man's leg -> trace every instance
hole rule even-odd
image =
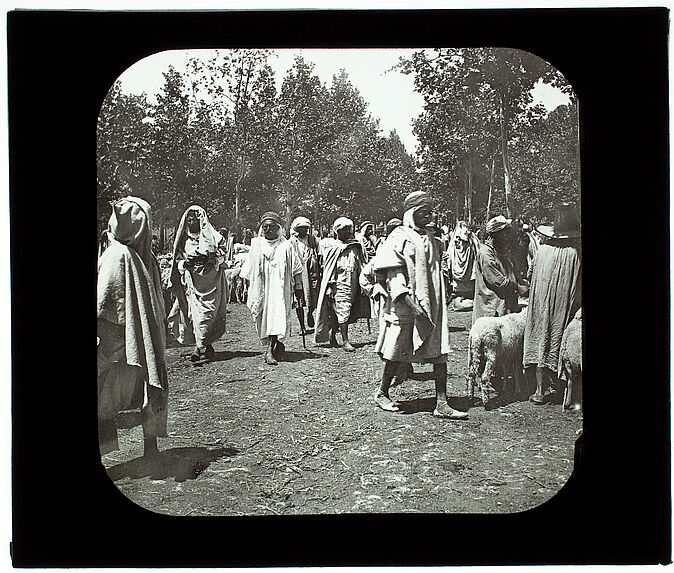
[[[397,371],[400,367],[400,363],[385,360],[385,363],[382,375],[380,387],[375,394],[375,404],[383,410],[396,412],[399,411],[398,405],[389,398],[389,391],[392,379]]]
[[[351,344],[348,338],[348,324],[339,324],[339,328],[343,339],[343,349],[348,352],[353,352],[355,349]]]
[[[434,416],[453,419],[462,419],[467,418],[468,414],[454,409],[450,407],[447,401],[446,389],[447,371],[447,366],[446,362],[433,364],[436,396],[436,406],[433,412]]]
[[[277,336],[273,335],[268,337],[269,338],[268,347],[266,353],[264,357],[265,362],[270,365],[277,365],[278,363],[273,354],[273,350],[276,343],[276,337]]]
[[[540,366],[536,366],[535,375],[536,373],[536,384],[537,382],[536,390],[534,394],[530,396],[530,401],[537,405],[544,404],[546,401],[545,391],[548,386],[548,379],[547,368]]]

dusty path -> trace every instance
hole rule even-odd
[[[557,405],[536,406],[522,401],[486,411],[480,406],[471,406],[469,420],[456,422],[432,418],[434,392],[430,366],[415,366],[415,378],[392,390],[392,397],[405,402],[405,414],[392,414],[374,408],[373,396],[382,365],[373,351],[377,326],[370,335],[364,321],[352,329],[357,352],[315,346],[308,336],[306,351],[296,333],[286,343],[288,360],[275,367],[265,366],[249,312],[244,305],[232,304],[228,314],[228,332],[215,346],[216,360],[197,366],[188,361],[189,349],[175,346],[167,350],[169,369],[169,438],[160,439],[161,463],[149,468],[139,457],[142,452],[142,433],[136,412],[120,414],[120,423],[130,427],[120,431],[120,450],[103,457],[103,462],[118,488],[133,501],[153,511],[175,515],[295,514],[358,512],[514,512],[534,507],[556,494],[573,469],[573,445],[582,424],[581,413],[564,411]],[[451,312],[450,319],[452,353],[450,357],[448,389],[454,407],[469,408],[464,392],[470,312]]]

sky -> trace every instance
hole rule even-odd
[[[390,69],[397,64],[400,56],[410,56],[414,50],[408,49],[279,49],[273,51],[268,63],[274,68],[278,90],[288,69],[292,67],[295,56],[299,54],[307,61],[315,64],[314,72],[324,84],[331,85],[333,76],[345,68],[350,80],[368,104],[368,109],[372,116],[378,119],[381,130],[386,134],[395,129],[409,153],[414,153],[418,142],[413,133],[412,120],[419,116],[423,108],[423,97],[414,91],[413,77]],[[149,97],[159,92],[164,80],[162,74],[171,64],[179,71],[183,71],[188,57],[200,56],[207,57],[213,54],[211,50],[177,50],[158,53],[143,59],[126,70],[121,77],[123,90],[128,93],[147,93]],[[566,96],[554,88],[540,84],[534,91],[534,101],[544,103],[549,110],[568,101]]]

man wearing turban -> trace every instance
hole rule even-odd
[[[361,243],[353,238],[353,222],[345,217],[339,217],[332,226],[337,238],[326,238],[321,241],[319,251],[322,262],[323,274],[317,305],[318,313],[316,323],[315,340],[316,344],[329,341],[333,346],[337,346],[336,333],[339,328],[343,339],[343,349],[349,353],[355,350],[348,337],[348,325],[362,318],[370,318],[370,302],[361,291],[359,283],[360,271],[366,259]]]
[[[313,313],[317,305],[318,293],[321,272],[318,253],[319,244],[318,240],[311,231],[311,223],[308,218],[300,216],[294,219],[291,225],[290,241],[302,263],[302,283],[305,300],[303,301],[306,308],[306,324],[313,329],[314,323]],[[298,307],[298,317],[304,310]]]
[[[249,254],[241,269],[240,276],[249,281],[247,305],[255,321],[257,333],[261,341],[267,348],[264,359],[267,364],[276,365],[283,356],[285,348],[282,340],[290,335],[293,291],[297,301],[302,300],[302,264],[291,243],[283,237],[281,216],[274,212],[268,212],[262,215],[258,237],[252,239]]]
[[[98,389],[99,442],[102,455],[119,448],[116,421],[117,413],[126,410],[140,408],[144,440],[144,456],[152,457],[158,454],[156,437],[166,437],[168,386],[165,353],[165,315],[159,266],[151,251],[151,235],[152,223],[150,205],[140,198],[127,197],[114,203],[107,234],[109,246],[99,257],[97,287]]]
[[[449,333],[444,281],[441,266],[441,245],[427,228],[432,218],[433,205],[429,196],[421,191],[407,195],[404,205],[403,225],[397,227],[391,232],[375,259],[374,271],[386,275],[387,295],[384,305],[384,320],[375,349],[385,362],[380,388],[375,395],[375,404],[386,411],[399,411],[399,405],[390,399],[389,390],[393,378],[405,363],[432,363],[434,367],[436,402],[433,414],[438,417],[460,419],[467,417],[466,413],[455,410],[448,405],[446,393],[447,367],[447,356],[449,352]]]
[[[526,296],[528,291],[525,286],[518,285],[509,252],[513,237],[511,226],[512,220],[500,215],[489,220],[486,226],[487,238],[478,251],[475,269],[475,295],[472,319],[473,324],[479,317],[495,317],[518,311],[518,296]]]
[[[376,252],[376,248],[378,245],[378,240],[375,234],[375,224],[368,220],[362,223],[360,227],[360,232],[355,233],[355,237],[361,244],[366,257],[366,261],[374,257]]]

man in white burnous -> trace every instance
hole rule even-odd
[[[302,263],[290,241],[286,240],[282,232],[282,221],[279,215],[273,212],[266,212],[262,217],[258,237],[252,240],[249,255],[240,272],[240,276],[249,282],[247,305],[255,321],[257,333],[261,341],[267,347],[264,359],[267,365],[276,365],[283,356],[285,348],[282,340],[289,336],[293,303],[293,293],[299,303],[303,300]]]

